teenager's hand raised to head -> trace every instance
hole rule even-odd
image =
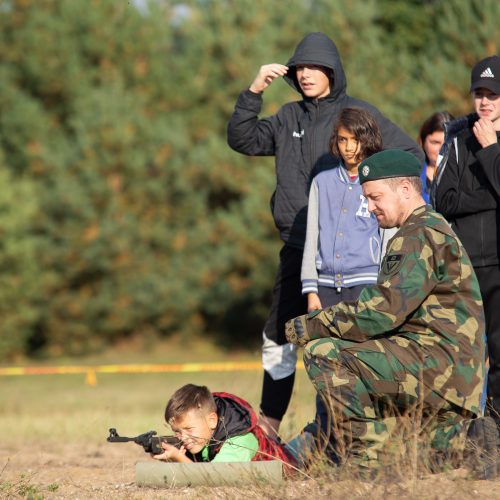
[[[277,63],[262,65],[257,74],[249,89],[255,93],[260,93],[264,91],[272,82],[276,78],[284,76],[288,72],[288,67]]]
[[[493,144],[497,143],[497,137],[493,122],[486,118],[481,118],[477,120],[473,126],[473,131],[475,136],[477,140],[483,148]]]

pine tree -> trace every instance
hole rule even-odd
[[[387,0],[292,0],[283,3],[260,0],[154,0],[136,3],[111,0],[14,0],[0,3],[0,186],[1,269],[0,358],[33,352],[78,353],[98,349],[123,338],[136,335],[165,336],[178,331],[187,335],[213,334],[224,342],[260,341],[259,333],[266,315],[280,244],[268,206],[276,182],[272,158],[248,158],[231,151],[226,143],[226,125],[239,92],[249,85],[261,65],[272,62],[286,63],[299,40],[310,31],[323,31],[337,43],[346,70],[349,94],[371,102],[413,136],[422,120],[433,111],[446,108],[458,114],[469,110],[468,79],[473,62],[498,50],[498,3],[492,0],[391,2]],[[265,92],[263,116],[276,112],[283,103],[300,98],[282,79]]]

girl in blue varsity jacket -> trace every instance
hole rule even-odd
[[[344,108],[333,128],[330,144],[333,154],[342,159],[333,168],[323,171],[313,179],[310,190],[305,248],[303,256],[301,277],[303,294],[307,294],[309,311],[333,305],[345,300],[356,300],[361,290],[368,284],[376,283],[385,237],[379,229],[376,217],[368,212],[368,203],[363,194],[358,179],[358,166],[361,161],[382,149],[382,140],[379,128],[374,118],[367,110],[360,108]]]
[[[302,293],[307,295],[308,312],[334,305],[340,302],[356,300],[364,287],[377,281],[379,265],[388,240],[397,230],[379,230],[376,217],[368,211],[368,202],[363,195],[358,178],[358,166],[361,161],[382,149],[382,139],[378,124],[369,112],[360,108],[343,108],[335,124],[330,141],[331,152],[340,159],[339,163],[315,176],[310,188],[305,244],[301,269]],[[320,425],[324,436],[329,434],[329,415],[321,399],[316,395],[316,423]]]

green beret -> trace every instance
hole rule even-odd
[[[422,170],[422,166],[417,158],[413,154],[397,149],[389,149],[377,153],[362,161],[358,167],[359,179],[361,184],[367,181],[382,179],[386,178],[420,176]]]

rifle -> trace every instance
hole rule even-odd
[[[141,445],[146,453],[151,453],[155,455],[163,453],[164,449],[162,448],[161,443],[164,442],[180,448],[182,442],[176,436],[157,436],[157,431],[150,431],[139,435],[135,437],[130,437],[120,436],[117,432],[115,428],[109,428],[109,435],[107,439],[108,442],[134,442],[137,444]]]

